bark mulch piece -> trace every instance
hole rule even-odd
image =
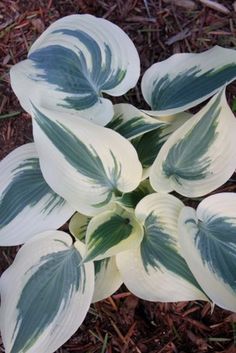
[[[2,0],[0,6],[0,159],[4,158],[13,149],[32,140],[31,119],[21,108],[9,84],[9,70],[12,65],[25,58],[32,43],[48,25],[63,16],[76,13],[87,13],[106,18],[117,24],[127,32],[134,42],[140,55],[143,73],[152,63],[165,59],[174,53],[183,52],[200,52],[216,44],[227,47],[236,47],[236,14],[231,0],[217,1],[230,11],[227,14],[205,5],[201,1],[180,0],[176,1],[168,0],[112,0],[108,1],[80,0]],[[185,353],[217,352],[236,353],[236,315],[217,307],[212,308],[209,303],[199,302],[163,303],[151,303],[135,298],[123,285],[117,294],[103,301],[92,305],[85,321],[73,337],[59,349],[57,353],[133,353]],[[140,93],[140,83],[124,97],[115,99],[116,102],[131,102],[138,107],[147,108]],[[4,271],[13,261],[17,248],[1,248],[0,271]],[[236,191],[236,175],[217,191]],[[230,103],[235,106],[236,84],[231,84],[227,90]],[[189,201],[190,205],[196,205],[199,200]],[[5,350],[0,347],[0,352]]]

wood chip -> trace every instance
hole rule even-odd
[[[196,5],[195,1],[189,0],[164,0],[165,3],[171,3],[177,6],[182,7],[187,9],[192,10],[196,9],[197,5]]]
[[[203,338],[196,335],[192,332],[189,329],[187,332],[187,335],[192,342],[196,345],[197,345],[199,350],[202,352],[206,352],[208,350],[208,346],[207,342]]]
[[[209,0],[199,0],[201,3],[210,8],[217,11],[222,13],[225,14],[229,14],[230,12],[228,8],[221,4],[217,2]]]
[[[11,60],[11,57],[8,53],[4,58],[2,63],[3,65],[7,65],[10,60]]]
[[[168,45],[172,45],[172,44],[182,40],[186,38],[191,35],[191,31],[190,33],[189,29],[186,29],[169,38],[165,43]]]
[[[42,33],[45,29],[45,26],[43,22],[40,18],[35,18],[37,19],[32,19],[31,22],[35,29],[36,29],[38,33]]]

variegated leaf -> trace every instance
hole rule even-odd
[[[107,126],[109,128],[114,130],[126,138],[130,140],[137,137],[142,135],[147,132],[154,130],[165,125],[165,122],[163,122],[146,114],[140,110],[130,104],[124,104],[118,104],[114,105],[114,116]]]
[[[34,108],[33,131],[37,149],[39,154],[41,170],[47,183],[51,186],[53,190],[63,197],[81,213],[88,216],[92,216],[103,211],[114,198],[118,194],[134,190],[138,185],[141,179],[142,172],[142,168],[135,150],[131,143],[117,133],[107,128],[101,127],[83,119],[79,119],[75,120],[68,115],[65,120],[65,115],[42,109]]]
[[[170,192],[174,190],[183,195],[189,197],[197,197],[202,196],[214,190],[226,182],[234,172],[236,165],[236,120],[227,103],[224,90],[212,98],[209,103],[181,127],[166,141],[151,168],[150,175],[150,181],[153,188],[157,191]]]
[[[149,179],[144,179],[135,190],[129,193],[125,193],[120,197],[115,201],[123,207],[129,209],[134,209],[141,200],[142,199],[147,195],[154,192],[150,184]]]
[[[1,299],[0,322],[1,333],[6,353],[34,353],[39,352],[52,353],[60,347],[78,328],[84,319],[92,299],[94,287],[94,274],[93,263],[81,264],[84,251],[84,245],[78,241],[73,246],[72,239],[66,233],[59,231],[52,231],[42,233],[27,243],[20,249],[12,266],[4,272],[0,281]]]
[[[76,120],[78,116],[91,120],[100,125],[105,125],[112,119],[113,109],[111,101],[102,97],[102,92],[114,96],[120,96],[136,85],[140,72],[140,65],[138,53],[132,41],[118,26],[104,19],[88,15],[71,15],[58,20],[45,31],[32,46],[29,52],[28,59],[17,64],[11,70],[11,84],[24,109],[31,113],[30,100],[38,100],[39,104],[49,109],[70,113]]]
[[[164,115],[159,116],[156,111],[146,110],[142,110],[143,112],[151,117],[156,118],[158,118],[159,121],[166,123],[171,123],[176,124],[176,128],[177,128],[190,118],[191,118],[193,114],[191,112],[187,111],[182,112],[170,115]],[[182,122],[178,122],[179,119]]]
[[[121,285],[123,281],[119,272],[116,265],[115,257],[112,257],[97,261],[94,262],[95,270],[95,286],[93,298],[92,302],[96,302],[104,299],[112,295]],[[75,214],[70,221],[69,225],[69,229],[75,238],[84,240],[89,222],[90,222],[91,218],[85,216],[78,213]]]
[[[48,185],[44,179],[40,169],[38,155],[36,151],[34,143],[29,143],[16,149],[0,162],[1,177],[0,182],[0,245],[5,246],[22,244],[36,234],[43,231],[60,227],[67,221],[74,212],[74,208],[69,205],[66,201],[55,193]]]
[[[129,249],[138,247],[143,237],[143,228],[134,216],[133,212],[129,212],[118,205],[115,210],[106,211],[92,218],[87,228],[86,239],[86,255],[84,261],[99,260],[116,255],[118,253]]]
[[[189,113],[179,113],[172,116],[164,116],[158,119],[163,122],[163,125],[156,129],[136,138],[132,140],[132,144],[133,144],[138,154],[141,163],[144,169],[143,176],[144,179],[149,176],[151,166],[155,160],[161,148],[165,142],[170,136],[170,135],[187,121],[193,115]]]
[[[190,268],[197,280],[211,300],[222,308],[236,312],[236,194],[232,193],[222,193],[205,198],[199,205],[196,211],[189,207],[184,207],[180,215],[179,224],[179,233],[182,252]]]
[[[195,106],[213,95],[227,84],[233,81],[236,77],[236,51],[232,49],[227,49],[216,46],[200,54],[185,53],[175,54],[166,60],[152,65],[144,74],[141,85],[143,95],[145,99],[155,113],[155,115],[168,115],[183,111]]]
[[[144,230],[144,236],[142,241],[140,247],[123,252],[117,255],[117,264],[125,284],[129,290],[137,296],[146,300],[155,301],[169,302],[201,299],[206,300],[205,296],[198,285],[180,252],[178,238],[178,219],[180,212],[184,206],[182,202],[172,195],[158,194],[152,194],[145,197],[137,206],[135,212],[137,219],[143,224]]]
[[[91,218],[76,212],[71,219],[69,223],[69,230],[72,235],[77,239],[79,240],[83,240],[85,239],[87,227],[91,219]]]
[[[99,261],[95,261],[94,263],[95,267],[95,288],[92,302],[94,303],[104,299],[110,296],[119,289],[119,288],[123,282],[123,281],[120,274],[116,264],[115,257],[110,257],[112,258],[107,258]]]

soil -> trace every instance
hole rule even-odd
[[[0,159],[4,158],[8,153],[17,147],[32,140],[31,117],[22,110],[9,84],[9,68],[26,57],[30,46],[49,24],[66,15],[78,13],[87,13],[108,19],[120,26],[134,41],[141,58],[142,73],[152,64],[179,52],[200,52],[217,44],[228,48],[236,46],[236,14],[231,0],[217,1],[230,11],[227,15],[218,9],[212,9],[203,5],[201,1],[179,0],[125,0],[110,1],[76,0],[38,0],[25,1],[2,0],[0,6]],[[191,353],[214,352],[236,353],[236,314],[224,310],[203,302],[153,303],[137,299],[124,286],[113,296],[92,306],[85,321],[72,338],[59,349],[57,353],[129,353],[133,352],[144,353]],[[140,93],[140,81],[138,86],[123,97],[115,100],[117,102],[130,102],[138,107],[147,108]],[[17,248],[1,248],[0,271],[3,272],[13,261]],[[236,85],[232,83],[227,89],[227,96],[231,106],[235,105]],[[219,191],[236,191],[235,175],[233,177]],[[0,351],[4,352],[4,348],[0,345]]]

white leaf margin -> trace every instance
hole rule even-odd
[[[125,251],[130,248],[135,248],[139,246],[142,240],[143,236],[143,229],[141,225],[134,216],[133,211],[129,211],[126,209],[117,205],[113,210],[109,210],[97,215],[91,219],[88,225],[86,235],[85,241],[86,245],[86,255],[84,260],[85,262],[91,260],[95,261],[98,260],[102,260],[106,258],[114,256],[119,253]],[[93,244],[94,236],[95,232],[102,226],[110,221],[114,216],[120,216],[123,220],[127,219],[132,228],[131,233],[124,239],[120,240],[117,244],[111,243],[109,248],[104,252],[100,250],[96,256],[93,255],[93,251],[101,249],[106,241],[104,234],[101,234],[100,238],[95,239],[95,244]],[[111,229],[111,237],[112,235],[112,227]]]
[[[235,170],[236,164],[236,156],[235,152],[236,144],[236,120],[227,102],[225,94],[225,89],[220,94],[216,94],[198,113],[194,115],[172,134],[162,147],[150,170],[150,182],[155,191],[168,193],[174,191],[186,197],[199,197],[207,194],[216,189],[226,182],[231,177]],[[217,119],[218,121],[218,125],[216,131],[216,137],[209,149],[208,152],[202,155],[201,159],[208,158],[211,160],[207,171],[207,175],[204,179],[196,180],[186,180],[180,177],[181,184],[174,179],[165,175],[162,168],[163,161],[165,161],[170,149],[190,132],[201,119],[214,103],[220,95],[220,100],[218,106],[221,110]]]
[[[165,267],[163,264],[159,263],[160,268],[156,269],[149,264],[146,271],[143,261],[141,251],[141,245],[137,248],[118,253],[116,257],[117,265],[126,286],[131,292],[140,298],[146,300],[151,301],[170,302],[192,300],[207,300],[205,294],[198,288],[183,278]],[[138,204],[135,210],[135,214],[140,223],[144,225],[146,218],[153,212],[158,218],[158,222],[164,227],[163,231],[173,238],[177,240],[175,247],[176,252],[181,256],[181,251],[178,239],[178,218],[180,213],[184,206],[182,202],[174,196],[166,194],[159,194],[155,193],[144,197]],[[172,252],[170,250],[170,257]]]
[[[15,327],[17,312],[17,303],[21,294],[22,288],[26,285],[28,280],[34,272],[35,266],[43,256],[65,250],[72,246],[72,238],[62,231],[48,231],[39,234],[33,239],[25,244],[19,251],[14,262],[2,275],[0,281],[1,300],[0,319],[0,327],[4,346],[6,353],[10,353],[12,348],[13,342],[12,340]],[[77,329],[85,318],[91,302],[94,289],[94,270],[92,262],[84,265],[86,279],[86,283],[83,294],[79,291],[72,296],[70,300],[71,302],[66,312],[59,312],[54,321],[49,327],[48,331],[41,334],[35,343],[27,351],[27,353],[37,353],[40,351],[46,353],[52,353],[68,340]],[[78,241],[74,245],[83,257],[84,254],[84,244]]]
[[[28,240],[32,237],[41,232],[56,228],[56,229],[63,225],[71,216],[74,212],[75,209],[64,200],[63,204],[59,204],[59,206],[54,207],[49,214],[43,210],[49,200],[50,200],[51,194],[46,194],[36,205],[29,205],[22,210],[17,216],[6,225],[0,228],[0,242],[1,246],[9,246],[21,244]],[[33,158],[38,160],[38,155],[34,143],[28,143],[17,148],[5,157],[0,163],[1,176],[0,183],[0,192],[1,196],[13,180],[15,173],[14,171],[26,160]],[[12,203],[7,206],[10,211],[16,206]],[[42,182],[47,183],[45,182],[42,175]],[[36,181],[32,178],[32,184]],[[1,206],[1,197],[0,199],[0,208]]]
[[[33,133],[36,146],[39,156],[41,169],[45,179],[54,191],[66,200],[79,212],[88,216],[93,216],[105,210],[111,206],[107,205],[98,207],[97,204],[103,203],[110,190],[104,186],[100,186],[96,180],[96,174],[93,181],[79,172],[69,163],[58,149],[45,134],[39,126],[35,119],[37,113],[33,110]],[[63,114],[46,110],[40,107],[40,112],[45,115],[48,119],[56,123],[58,127],[62,125],[85,145],[95,151],[100,158],[108,175],[114,166],[114,161],[112,154],[121,170],[116,187],[120,192],[128,192],[133,190],[137,187],[141,180],[142,174],[142,167],[135,150],[131,143],[114,131],[107,128],[98,126],[84,119],[79,119],[75,120],[68,115]],[[80,153],[79,148],[76,153]]]
[[[181,211],[178,224],[179,232],[179,239],[182,253],[184,257],[195,277],[205,292],[214,303],[227,310],[230,310],[236,313],[236,292],[220,278],[217,274],[212,271],[206,263],[204,265],[200,252],[197,248],[194,240],[197,230],[198,230],[197,225],[199,221],[207,221],[218,217],[222,217],[226,216],[232,219],[232,223],[236,224],[236,194],[228,192],[212,195],[204,199],[197,207],[196,211],[190,207],[184,207]],[[219,252],[217,256],[221,256]],[[232,271],[236,272],[232,267]],[[193,220],[190,222],[186,221]]]
[[[51,25],[43,33],[32,46],[29,52],[29,56],[37,50],[50,45],[57,44],[68,46],[77,54],[76,46],[79,44],[70,37],[69,42],[67,36],[60,33],[56,34],[51,32],[64,28],[72,30],[81,29],[99,41],[103,51],[105,51],[105,43],[108,43],[113,54],[118,52],[120,55],[113,55],[112,60],[112,64],[113,68],[120,67],[126,71],[125,76],[121,82],[115,88],[104,90],[103,92],[113,96],[119,96],[125,94],[128,90],[136,85],[140,74],[140,61],[138,53],[133,43],[126,33],[116,25],[105,19],[96,17],[91,15],[77,14],[61,18]],[[99,101],[89,108],[80,110],[64,108],[59,102],[65,97],[66,92],[57,92],[55,85],[48,85],[44,83],[34,82],[30,79],[30,75],[34,73],[35,69],[32,60],[28,59],[13,66],[10,71],[11,85],[23,108],[30,114],[31,110],[30,99],[38,100],[38,103],[48,109],[53,110],[61,111],[71,115],[75,119],[79,117],[90,120],[99,125],[105,126],[112,118],[113,114],[113,106],[111,101],[107,98],[99,97]],[[90,64],[90,55],[81,44],[82,51],[83,50],[88,64]],[[48,95],[51,97],[49,102]],[[104,52],[102,56],[104,61]],[[72,96],[77,97],[74,93]]]
[[[114,255],[113,257],[104,259],[105,260],[100,260],[101,263],[99,267],[99,271],[95,272],[95,287],[92,302],[95,303],[99,301],[103,300],[109,297],[119,289],[123,282],[123,280],[119,271],[116,264],[116,259]],[[96,268],[96,260],[95,262],[95,270]]]
[[[170,80],[174,81],[177,76],[185,73],[189,69],[196,67],[199,71],[196,76],[203,74],[209,70],[213,70],[213,75],[215,71],[221,70],[222,66],[226,66],[231,64],[235,64],[236,56],[236,51],[232,49],[224,48],[216,45],[212,48],[201,53],[179,53],[173,55],[167,59],[152,65],[144,74],[141,83],[141,89],[145,100],[151,107],[151,96],[153,91],[153,87],[156,83],[158,76],[160,75],[159,80],[166,75],[168,75]],[[153,115],[163,116],[175,114],[184,111],[197,105],[206,100],[215,94],[225,86],[236,79],[236,70],[234,76],[228,80],[225,80],[224,84],[220,85],[216,83],[216,89],[209,89],[209,93],[204,95],[199,91],[198,98],[194,98],[189,103],[183,104],[173,108],[165,109],[153,110]],[[179,96],[184,95],[184,86],[179,86]],[[198,88],[193,86],[193,90]],[[206,78],[206,86],[207,84],[207,76]],[[165,95],[169,95],[166,91]],[[188,95],[189,91],[185,93]]]

